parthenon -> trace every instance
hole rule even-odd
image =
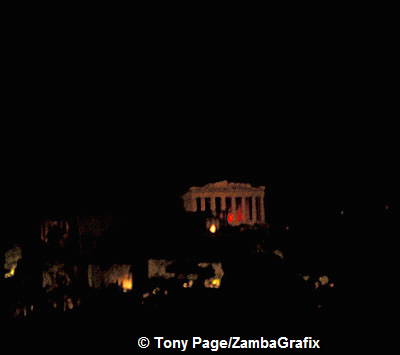
[[[182,196],[184,203],[184,207],[187,212],[192,212],[209,211],[216,217],[226,219],[229,224],[234,225],[246,224],[250,225],[259,224],[265,224],[265,211],[264,206],[265,186],[254,187],[247,183],[236,183],[225,181],[222,181],[208,184],[202,187],[192,187]]]

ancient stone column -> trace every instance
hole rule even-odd
[[[226,210],[226,198],[224,194],[222,197],[221,195],[221,210],[224,211]]]
[[[264,199],[262,195],[260,198],[260,206],[261,212],[260,210],[261,222],[264,223],[265,223],[265,216],[264,203]]]
[[[231,209],[232,213],[235,213],[236,211],[236,201],[235,197],[231,197]]]
[[[205,198],[203,197],[201,197],[201,211],[205,211]]]
[[[257,215],[256,204],[256,200],[255,196],[253,196],[251,197],[252,205],[252,221],[253,223],[257,222]]]
[[[247,218],[246,201],[246,197],[242,197],[242,219],[243,223],[247,223]]]
[[[216,200],[215,196],[212,196],[211,199],[211,205],[210,203],[211,207],[211,211],[214,212],[216,211]]]

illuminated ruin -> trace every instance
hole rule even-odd
[[[264,206],[265,186],[254,187],[247,183],[235,183],[224,180],[219,182],[211,183],[201,187],[192,187],[182,196],[184,203],[184,207],[187,212],[210,212],[216,217],[227,222],[231,225],[235,226],[244,224],[245,225],[265,224],[265,210]]]

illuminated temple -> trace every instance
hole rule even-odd
[[[254,187],[247,183],[235,183],[224,180],[219,182],[211,183],[201,187],[192,187],[182,196],[184,203],[184,207],[187,212],[209,212],[219,219],[227,221],[229,224],[234,226],[244,224],[246,225],[265,224],[265,210],[264,206],[265,186]]]

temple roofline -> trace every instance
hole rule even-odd
[[[248,183],[241,183],[229,182],[226,180],[222,180],[224,181],[219,181],[214,183],[210,183],[200,187],[196,186],[190,188],[185,194],[192,192],[211,192],[226,191],[239,190],[252,191],[256,192],[265,191],[265,186],[259,186],[255,187]]]

